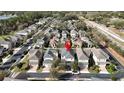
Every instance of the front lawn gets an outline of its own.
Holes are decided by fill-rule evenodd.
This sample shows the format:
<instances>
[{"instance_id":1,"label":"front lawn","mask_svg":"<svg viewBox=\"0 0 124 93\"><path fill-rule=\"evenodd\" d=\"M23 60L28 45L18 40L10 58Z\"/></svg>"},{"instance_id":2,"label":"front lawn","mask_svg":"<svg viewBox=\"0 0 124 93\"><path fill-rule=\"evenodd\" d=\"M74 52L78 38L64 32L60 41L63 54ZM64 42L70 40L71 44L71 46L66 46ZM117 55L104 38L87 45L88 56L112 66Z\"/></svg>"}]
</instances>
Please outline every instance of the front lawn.
<instances>
[{"instance_id":1,"label":"front lawn","mask_svg":"<svg viewBox=\"0 0 124 93\"><path fill-rule=\"evenodd\" d=\"M88 69L90 73L99 73L101 71L99 66L98 65L94 65L89 68Z\"/></svg>"}]
</instances>

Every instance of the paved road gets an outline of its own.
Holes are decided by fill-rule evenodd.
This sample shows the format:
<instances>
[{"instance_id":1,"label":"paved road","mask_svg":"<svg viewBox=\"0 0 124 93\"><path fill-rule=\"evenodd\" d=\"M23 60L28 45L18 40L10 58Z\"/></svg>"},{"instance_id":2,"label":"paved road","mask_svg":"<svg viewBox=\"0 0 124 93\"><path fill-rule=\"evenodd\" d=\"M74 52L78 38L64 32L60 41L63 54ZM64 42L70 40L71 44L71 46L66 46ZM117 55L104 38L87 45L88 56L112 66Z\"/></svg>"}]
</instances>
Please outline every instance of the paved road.
<instances>
[{"instance_id":1,"label":"paved road","mask_svg":"<svg viewBox=\"0 0 124 93\"><path fill-rule=\"evenodd\" d=\"M119 46L123 51L124 49L124 45L123 47L124 42L124 38L121 37L112 31L107 28L108 27L101 26L101 25L96 23L92 21L85 20L85 23L90 26L98 29L97 31L98 31L103 34L114 43Z\"/></svg>"},{"instance_id":2,"label":"paved road","mask_svg":"<svg viewBox=\"0 0 124 93\"><path fill-rule=\"evenodd\" d=\"M108 74L103 74L105 73L100 74L96 74L86 73L82 73L78 75L73 75L70 73L66 73L60 76L62 77L59 77L59 80L72 80L70 81L78 80L83 80L98 81L106 81L111 80L112 75ZM47 79L50 75L51 74L47 72L45 73L20 73L16 78L16 79L27 80L27 78L34 78L38 79L39 77L39 80L45 80L46 77ZM124 78L124 72L119 73L115 74L115 78L116 77L119 79Z\"/></svg>"},{"instance_id":3,"label":"paved road","mask_svg":"<svg viewBox=\"0 0 124 93\"><path fill-rule=\"evenodd\" d=\"M102 26L92 21L87 21L85 22L92 25L92 26L97 28L101 30L103 32L101 33L107 34L116 39L119 41L124 43L124 38L121 37L107 28L107 27Z\"/></svg>"},{"instance_id":4,"label":"paved road","mask_svg":"<svg viewBox=\"0 0 124 93\"><path fill-rule=\"evenodd\" d=\"M108 54L109 54L110 58L111 61L112 59L114 64L118 64L119 70L124 71L124 66L122 66L118 60L105 48L102 48L102 50Z\"/></svg>"},{"instance_id":5,"label":"paved road","mask_svg":"<svg viewBox=\"0 0 124 93\"><path fill-rule=\"evenodd\" d=\"M66 73L60 76L62 77L59 77L59 81L63 80L66 81L73 81L77 80L86 81L111 81L111 79L112 75L108 74L96 74L86 73L82 73L78 75L73 75L70 73ZM29 78L31 78L35 80L35 79L38 80L44 80L50 76L50 73L21 73L17 76L16 76L15 80L19 80L17 81L22 80L20 81L27 80ZM121 72L114 75L119 80L122 78L124 78L124 72ZM12 79L13 81L13 78L8 78L11 80Z\"/></svg>"},{"instance_id":6,"label":"paved road","mask_svg":"<svg viewBox=\"0 0 124 93\"><path fill-rule=\"evenodd\" d=\"M20 61L24 56L20 55L20 54L23 54L24 53L24 51L29 51L29 49L27 48L32 47L33 44L32 40L30 40L27 42L21 48L16 54L13 54L9 60L7 60L7 62L4 63L4 64L0 65L0 70L7 70L8 71L12 65L16 63L19 63ZM46 26L49 26L51 24L51 22L49 22L43 26L43 28L34 34L32 37L32 38L36 37L38 34L41 33L41 31L43 31L45 29ZM31 38L30 38L31 39ZM18 55L19 54L19 55Z\"/></svg>"},{"instance_id":7,"label":"paved road","mask_svg":"<svg viewBox=\"0 0 124 93\"><path fill-rule=\"evenodd\" d=\"M0 70L7 70L15 63L21 62L19 61L23 58L22 54L25 52L23 51L28 51L29 46L32 46L33 43L31 42L27 42L27 43L23 45L19 51L15 54L12 55L10 59L6 60L8 61L6 62L2 65L0 66Z\"/></svg>"}]
</instances>

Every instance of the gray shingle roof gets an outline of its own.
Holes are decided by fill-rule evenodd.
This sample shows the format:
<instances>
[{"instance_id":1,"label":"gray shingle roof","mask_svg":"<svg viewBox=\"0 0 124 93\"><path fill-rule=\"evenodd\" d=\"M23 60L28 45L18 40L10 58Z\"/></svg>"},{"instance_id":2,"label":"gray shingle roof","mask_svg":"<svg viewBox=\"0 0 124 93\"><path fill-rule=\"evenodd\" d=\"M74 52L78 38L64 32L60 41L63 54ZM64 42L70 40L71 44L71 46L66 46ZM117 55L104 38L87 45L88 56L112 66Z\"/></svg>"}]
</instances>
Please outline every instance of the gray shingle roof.
<instances>
[{"instance_id":1,"label":"gray shingle roof","mask_svg":"<svg viewBox=\"0 0 124 93\"><path fill-rule=\"evenodd\" d=\"M83 52L81 48L76 48L76 52L77 54L78 60L88 60L88 58Z\"/></svg>"},{"instance_id":2,"label":"gray shingle roof","mask_svg":"<svg viewBox=\"0 0 124 93\"><path fill-rule=\"evenodd\" d=\"M44 55L44 60L46 58L50 58L52 59L57 56L54 54L57 53L56 50L52 49L47 49L47 50Z\"/></svg>"},{"instance_id":3,"label":"gray shingle roof","mask_svg":"<svg viewBox=\"0 0 124 93\"><path fill-rule=\"evenodd\" d=\"M31 56L37 56L35 57L40 58L42 55L42 51L41 51L37 49L31 49L29 52L29 58L33 57Z\"/></svg>"}]
</instances>

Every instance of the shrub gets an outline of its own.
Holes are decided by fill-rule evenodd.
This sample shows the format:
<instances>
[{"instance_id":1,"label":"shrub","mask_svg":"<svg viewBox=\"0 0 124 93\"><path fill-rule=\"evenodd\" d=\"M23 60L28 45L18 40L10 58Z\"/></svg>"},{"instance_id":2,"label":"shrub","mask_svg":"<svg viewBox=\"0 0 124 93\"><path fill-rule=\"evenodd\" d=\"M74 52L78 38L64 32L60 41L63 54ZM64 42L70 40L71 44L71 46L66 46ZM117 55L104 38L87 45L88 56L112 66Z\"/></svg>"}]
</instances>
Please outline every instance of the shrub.
<instances>
[{"instance_id":1,"label":"shrub","mask_svg":"<svg viewBox=\"0 0 124 93\"><path fill-rule=\"evenodd\" d=\"M106 68L109 73L112 74L116 73L117 71L116 66L115 65L111 63L112 64L106 64Z\"/></svg>"},{"instance_id":2,"label":"shrub","mask_svg":"<svg viewBox=\"0 0 124 93\"><path fill-rule=\"evenodd\" d=\"M58 71L54 68L52 69L50 69L50 78L53 79L57 79L59 76Z\"/></svg>"},{"instance_id":3,"label":"shrub","mask_svg":"<svg viewBox=\"0 0 124 93\"><path fill-rule=\"evenodd\" d=\"M98 65L95 65L91 66L89 69L88 67L89 72L94 73L99 73L100 71L100 67Z\"/></svg>"},{"instance_id":4,"label":"shrub","mask_svg":"<svg viewBox=\"0 0 124 93\"><path fill-rule=\"evenodd\" d=\"M60 61L60 59L58 59L54 61L51 67L54 68L55 68L59 65Z\"/></svg>"},{"instance_id":5,"label":"shrub","mask_svg":"<svg viewBox=\"0 0 124 93\"><path fill-rule=\"evenodd\" d=\"M72 65L72 69L74 73L76 71L79 70L78 67L78 62L74 62Z\"/></svg>"},{"instance_id":6,"label":"shrub","mask_svg":"<svg viewBox=\"0 0 124 93\"><path fill-rule=\"evenodd\" d=\"M117 78L114 76L111 77L112 81L117 81Z\"/></svg>"}]
</instances>

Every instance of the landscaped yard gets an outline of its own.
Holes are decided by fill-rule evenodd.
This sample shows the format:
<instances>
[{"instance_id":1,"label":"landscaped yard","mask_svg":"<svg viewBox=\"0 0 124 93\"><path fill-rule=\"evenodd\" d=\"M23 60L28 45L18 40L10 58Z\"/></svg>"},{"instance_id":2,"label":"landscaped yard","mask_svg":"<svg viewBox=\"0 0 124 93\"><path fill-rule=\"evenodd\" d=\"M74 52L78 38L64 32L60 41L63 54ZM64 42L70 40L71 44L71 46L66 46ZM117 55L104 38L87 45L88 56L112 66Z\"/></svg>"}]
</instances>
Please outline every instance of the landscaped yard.
<instances>
[{"instance_id":1,"label":"landscaped yard","mask_svg":"<svg viewBox=\"0 0 124 93\"><path fill-rule=\"evenodd\" d=\"M10 34L9 32L9 35L0 35L0 40L3 40L9 37L10 36L14 35L15 33L13 30Z\"/></svg>"},{"instance_id":2,"label":"landscaped yard","mask_svg":"<svg viewBox=\"0 0 124 93\"><path fill-rule=\"evenodd\" d=\"M111 63L112 64L106 64L106 68L109 73L112 74L114 74L119 71L117 70L115 65Z\"/></svg>"},{"instance_id":3,"label":"landscaped yard","mask_svg":"<svg viewBox=\"0 0 124 93\"><path fill-rule=\"evenodd\" d=\"M28 58L28 55L26 55L22 62L12 67L12 71L15 72L23 72L24 70L24 72L30 69Z\"/></svg>"},{"instance_id":4,"label":"landscaped yard","mask_svg":"<svg viewBox=\"0 0 124 93\"><path fill-rule=\"evenodd\" d=\"M101 71L99 66L98 65L94 65L89 68L88 69L90 73L99 73Z\"/></svg>"}]
</instances>

